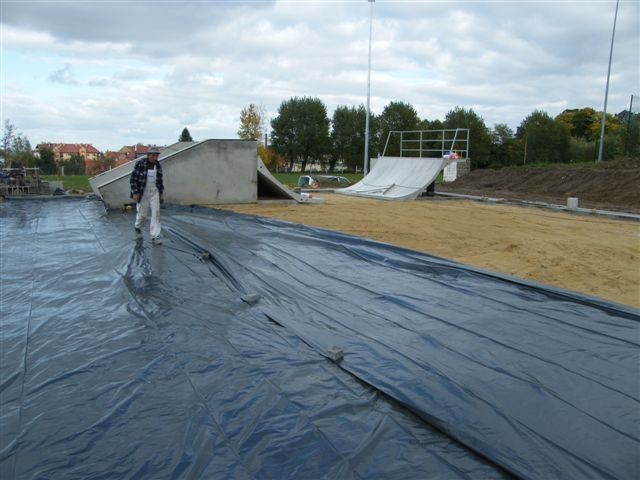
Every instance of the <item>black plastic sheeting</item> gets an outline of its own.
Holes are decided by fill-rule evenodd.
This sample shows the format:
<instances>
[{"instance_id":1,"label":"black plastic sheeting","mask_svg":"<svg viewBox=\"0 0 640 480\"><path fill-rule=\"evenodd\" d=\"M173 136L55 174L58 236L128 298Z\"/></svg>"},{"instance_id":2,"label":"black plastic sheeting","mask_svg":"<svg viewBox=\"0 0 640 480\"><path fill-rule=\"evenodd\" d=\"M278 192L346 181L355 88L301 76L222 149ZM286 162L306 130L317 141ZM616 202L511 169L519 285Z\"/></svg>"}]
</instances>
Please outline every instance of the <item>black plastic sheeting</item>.
<instances>
[{"instance_id":1,"label":"black plastic sheeting","mask_svg":"<svg viewBox=\"0 0 640 480\"><path fill-rule=\"evenodd\" d=\"M0 203L2 296L1 301L0 478L509 478L636 478L640 477L640 318L638 311L615 304L482 271L420 253L325 230L199 208L163 208L164 246L134 241L132 214L106 213L98 200L58 200ZM342 348L345 357L336 363L327 358L332 347Z\"/></svg>"}]
</instances>

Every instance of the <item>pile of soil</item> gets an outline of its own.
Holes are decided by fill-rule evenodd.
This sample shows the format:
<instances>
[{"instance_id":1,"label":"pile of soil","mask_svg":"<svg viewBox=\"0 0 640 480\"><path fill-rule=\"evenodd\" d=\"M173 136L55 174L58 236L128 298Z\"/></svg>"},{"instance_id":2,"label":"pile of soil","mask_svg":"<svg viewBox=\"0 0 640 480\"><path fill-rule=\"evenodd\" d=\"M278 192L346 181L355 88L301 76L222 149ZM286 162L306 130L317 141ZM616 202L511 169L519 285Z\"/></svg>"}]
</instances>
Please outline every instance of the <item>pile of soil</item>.
<instances>
[{"instance_id":1,"label":"pile of soil","mask_svg":"<svg viewBox=\"0 0 640 480\"><path fill-rule=\"evenodd\" d=\"M640 213L640 158L624 158L595 164L564 164L540 168L522 168L508 167L500 169L488 169L476 170L454 182L440 185L437 191L511 199L538 201L565 205L567 197L579 197L581 207L622 211Z\"/></svg>"}]
</instances>

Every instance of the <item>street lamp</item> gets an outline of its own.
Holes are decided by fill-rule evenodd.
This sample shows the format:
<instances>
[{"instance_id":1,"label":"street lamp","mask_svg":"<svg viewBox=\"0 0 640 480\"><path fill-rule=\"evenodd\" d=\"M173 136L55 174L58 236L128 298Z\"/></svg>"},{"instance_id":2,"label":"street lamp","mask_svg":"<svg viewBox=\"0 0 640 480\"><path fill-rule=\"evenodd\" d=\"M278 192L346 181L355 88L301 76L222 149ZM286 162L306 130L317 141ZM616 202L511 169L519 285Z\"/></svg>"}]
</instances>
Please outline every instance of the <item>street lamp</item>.
<instances>
[{"instance_id":1,"label":"street lamp","mask_svg":"<svg viewBox=\"0 0 640 480\"><path fill-rule=\"evenodd\" d=\"M613 48L614 42L619 0L617 0L615 13L611 43L607 79L606 84L605 97L602 120L600 140L598 160L596 161L601 162L603 158L603 154L604 138L606 118L607 101L608 95L610 74L611 68Z\"/></svg>"},{"instance_id":2,"label":"street lamp","mask_svg":"<svg viewBox=\"0 0 640 480\"><path fill-rule=\"evenodd\" d=\"M374 0L367 0L370 4L370 17L369 40L368 63L367 90L366 118L365 123L365 140L364 163L364 176L369 172L369 138L370 116L370 90L371 68L371 59L372 29L373 7Z\"/></svg>"}]
</instances>

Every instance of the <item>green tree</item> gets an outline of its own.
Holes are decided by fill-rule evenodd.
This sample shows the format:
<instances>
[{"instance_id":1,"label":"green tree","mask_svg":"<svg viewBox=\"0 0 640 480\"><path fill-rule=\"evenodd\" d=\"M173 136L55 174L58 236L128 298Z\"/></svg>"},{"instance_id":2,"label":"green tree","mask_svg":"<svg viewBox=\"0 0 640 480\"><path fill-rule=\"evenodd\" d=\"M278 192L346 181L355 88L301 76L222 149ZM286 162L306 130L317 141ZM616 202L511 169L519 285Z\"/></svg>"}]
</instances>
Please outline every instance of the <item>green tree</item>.
<instances>
[{"instance_id":1,"label":"green tree","mask_svg":"<svg viewBox=\"0 0 640 480\"><path fill-rule=\"evenodd\" d=\"M326 108L320 99L307 97L300 98L296 97L283 101L279 108L277 117L271 121L272 133L271 147L289 162L289 172L293 169L294 162L300 161L302 173L306 170L306 165L310 159L320 160L329 150L329 121Z\"/></svg>"},{"instance_id":2,"label":"green tree","mask_svg":"<svg viewBox=\"0 0 640 480\"><path fill-rule=\"evenodd\" d=\"M55 174L57 169L54 158L54 153L51 149L47 148L43 148L39 150L39 157L36 157L34 164L36 167L40 168L40 173L45 174Z\"/></svg>"},{"instance_id":3,"label":"green tree","mask_svg":"<svg viewBox=\"0 0 640 480\"><path fill-rule=\"evenodd\" d=\"M561 163L570 161L570 154L569 143L570 135L569 130L565 123L556 121L545 112L536 110L523 120L517 130L516 136L524 142L523 162L530 163Z\"/></svg>"},{"instance_id":4,"label":"green tree","mask_svg":"<svg viewBox=\"0 0 640 480\"><path fill-rule=\"evenodd\" d=\"M572 136L569 142L569 155L571 162L593 162L597 156L596 143L595 141L589 141L583 138Z\"/></svg>"},{"instance_id":5,"label":"green tree","mask_svg":"<svg viewBox=\"0 0 640 480\"><path fill-rule=\"evenodd\" d=\"M622 134L624 130L618 118L614 115L607 113L605 120L605 136L609 135L618 136ZM590 139L594 140L599 141L601 132L602 122L602 112L597 112L598 121L590 126Z\"/></svg>"},{"instance_id":6,"label":"green tree","mask_svg":"<svg viewBox=\"0 0 640 480\"><path fill-rule=\"evenodd\" d=\"M70 158L64 165L64 171L65 175L85 175L85 165L84 160L82 156L78 154L73 154Z\"/></svg>"},{"instance_id":7,"label":"green tree","mask_svg":"<svg viewBox=\"0 0 640 480\"><path fill-rule=\"evenodd\" d=\"M467 109L460 107L456 107L448 112L443 123L445 129L465 128L470 130L469 135L468 156L471 160L471 164L472 168L484 168L488 166L490 162L490 156L492 145L492 138L489 130L486 126L483 118L474 112L473 109Z\"/></svg>"},{"instance_id":8,"label":"green tree","mask_svg":"<svg viewBox=\"0 0 640 480\"><path fill-rule=\"evenodd\" d=\"M631 113L625 110L622 114L622 118L621 120L623 132L622 136L624 140L624 154L635 157L640 157L640 113Z\"/></svg>"},{"instance_id":9,"label":"green tree","mask_svg":"<svg viewBox=\"0 0 640 480\"><path fill-rule=\"evenodd\" d=\"M32 152L31 146L29 140L21 134L19 134L14 137L10 157L12 163L15 162L28 167L32 166L34 164L35 158Z\"/></svg>"},{"instance_id":10,"label":"green tree","mask_svg":"<svg viewBox=\"0 0 640 480\"><path fill-rule=\"evenodd\" d=\"M567 109L554 118L555 120L564 124L568 127L571 135L577 138L582 138L588 141L592 141L596 139L593 129L594 125L596 125L596 129L600 124L598 115L594 108L586 107L579 109Z\"/></svg>"},{"instance_id":11,"label":"green tree","mask_svg":"<svg viewBox=\"0 0 640 480\"><path fill-rule=\"evenodd\" d=\"M502 166L511 164L517 162L516 157L516 151L515 136L513 130L505 124L495 124L492 133L491 131L492 145L490 155L490 164L493 166Z\"/></svg>"},{"instance_id":12,"label":"green tree","mask_svg":"<svg viewBox=\"0 0 640 480\"><path fill-rule=\"evenodd\" d=\"M2 146L2 153L8 165L9 159L16 135L16 130L14 125L7 119L4 126L3 131L3 135L1 140Z\"/></svg>"},{"instance_id":13,"label":"green tree","mask_svg":"<svg viewBox=\"0 0 640 480\"><path fill-rule=\"evenodd\" d=\"M622 132L616 131L615 133L607 134L605 133L604 139L603 156L603 160L611 160L624 154L624 136ZM597 147L599 144L599 138L594 143Z\"/></svg>"},{"instance_id":14,"label":"green tree","mask_svg":"<svg viewBox=\"0 0 640 480\"><path fill-rule=\"evenodd\" d=\"M181 142L193 142L193 140L189 131L187 127L185 127L182 131L178 141Z\"/></svg>"},{"instance_id":15,"label":"green tree","mask_svg":"<svg viewBox=\"0 0 640 480\"><path fill-rule=\"evenodd\" d=\"M416 110L411 104L402 102L395 102L391 101L383 110L380 116L376 118L375 138L374 142L378 149L378 153L383 153L388 156L400 155L400 135L394 135L389 138L389 132L394 131L411 131L419 129L420 120ZM375 151L370 148L370 157ZM417 146L412 146L408 148L417 148Z\"/></svg>"},{"instance_id":16,"label":"green tree","mask_svg":"<svg viewBox=\"0 0 640 480\"><path fill-rule=\"evenodd\" d=\"M34 165L35 159L28 138L21 134L16 132L15 126L8 119L5 123L1 142L2 154L4 156L6 165L19 164L23 166L30 166Z\"/></svg>"},{"instance_id":17,"label":"green tree","mask_svg":"<svg viewBox=\"0 0 640 480\"><path fill-rule=\"evenodd\" d=\"M258 107L252 103L248 107L241 110L240 117L240 127L237 133L240 139L245 140L259 140L262 138L264 131L264 119L265 115L262 107Z\"/></svg>"},{"instance_id":18,"label":"green tree","mask_svg":"<svg viewBox=\"0 0 640 480\"><path fill-rule=\"evenodd\" d=\"M105 170L109 170L115 167L116 165L116 159L115 155L111 154L105 154L101 152L100 152L98 156L98 160L102 163L103 163L104 167Z\"/></svg>"},{"instance_id":19,"label":"green tree","mask_svg":"<svg viewBox=\"0 0 640 480\"><path fill-rule=\"evenodd\" d=\"M364 153L366 110L361 104L358 108L354 107L338 106L334 112L332 120L331 143L331 161L329 165L329 170L333 171L338 160L341 160L349 170L354 171L360 165L364 163Z\"/></svg>"}]
</instances>

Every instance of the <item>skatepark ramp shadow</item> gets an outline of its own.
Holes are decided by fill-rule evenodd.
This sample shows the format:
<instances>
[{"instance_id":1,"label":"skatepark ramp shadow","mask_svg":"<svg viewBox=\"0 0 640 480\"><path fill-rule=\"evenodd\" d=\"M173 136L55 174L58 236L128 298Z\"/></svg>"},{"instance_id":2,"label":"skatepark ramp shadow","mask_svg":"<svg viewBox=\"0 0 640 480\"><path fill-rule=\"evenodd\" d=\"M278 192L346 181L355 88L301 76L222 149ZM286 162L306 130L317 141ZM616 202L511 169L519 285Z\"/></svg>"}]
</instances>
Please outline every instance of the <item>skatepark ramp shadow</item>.
<instances>
[{"instance_id":1,"label":"skatepark ramp shadow","mask_svg":"<svg viewBox=\"0 0 640 480\"><path fill-rule=\"evenodd\" d=\"M165 189L164 198L169 203L181 205L200 205L246 203L254 203L261 199L277 200L302 201L301 197L284 186L272 176L256 153L257 142L253 141L235 140L215 140L211 139L199 142L179 142L161 150L159 160L163 168ZM129 182L131 173L135 164L135 160L91 178L89 182L94 193L101 198L108 208L120 208L131 203Z\"/></svg>"},{"instance_id":2,"label":"skatepark ramp shadow","mask_svg":"<svg viewBox=\"0 0 640 480\"><path fill-rule=\"evenodd\" d=\"M467 159L469 155L469 129L452 129L405 131L393 131L389 132L382 156L375 160L372 169L361 181L349 187L335 191L340 194L395 201L414 200L432 185L446 166L453 162Z\"/></svg>"}]
</instances>

